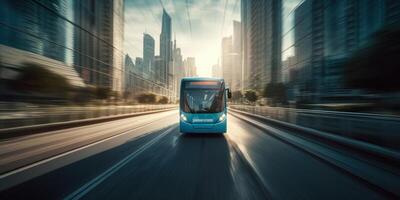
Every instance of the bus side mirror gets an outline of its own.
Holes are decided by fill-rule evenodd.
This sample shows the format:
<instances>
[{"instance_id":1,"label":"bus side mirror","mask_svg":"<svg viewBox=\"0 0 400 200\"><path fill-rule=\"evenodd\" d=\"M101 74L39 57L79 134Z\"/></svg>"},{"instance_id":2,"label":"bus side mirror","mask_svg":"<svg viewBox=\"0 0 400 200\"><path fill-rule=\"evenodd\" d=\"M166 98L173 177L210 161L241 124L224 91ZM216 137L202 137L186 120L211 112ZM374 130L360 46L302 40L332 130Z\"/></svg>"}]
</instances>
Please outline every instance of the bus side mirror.
<instances>
[{"instance_id":1,"label":"bus side mirror","mask_svg":"<svg viewBox=\"0 0 400 200\"><path fill-rule=\"evenodd\" d=\"M227 94L228 98L231 98L232 96L232 94L229 88L225 89L227 90Z\"/></svg>"}]
</instances>

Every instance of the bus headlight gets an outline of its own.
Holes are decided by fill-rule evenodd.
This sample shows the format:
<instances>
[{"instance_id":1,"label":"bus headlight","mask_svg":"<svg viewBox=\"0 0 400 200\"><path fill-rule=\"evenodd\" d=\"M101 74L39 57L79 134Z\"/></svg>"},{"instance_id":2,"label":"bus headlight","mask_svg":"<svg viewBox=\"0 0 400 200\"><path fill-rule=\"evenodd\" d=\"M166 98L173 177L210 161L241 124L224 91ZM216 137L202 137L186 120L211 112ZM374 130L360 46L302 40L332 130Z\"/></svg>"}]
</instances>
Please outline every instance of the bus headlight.
<instances>
[{"instance_id":1,"label":"bus headlight","mask_svg":"<svg viewBox=\"0 0 400 200\"><path fill-rule=\"evenodd\" d=\"M225 120L226 116L225 114L222 114L219 118L218 122L219 121L220 122L224 120Z\"/></svg>"},{"instance_id":2,"label":"bus headlight","mask_svg":"<svg viewBox=\"0 0 400 200\"><path fill-rule=\"evenodd\" d=\"M183 114L180 115L181 120L182 120L186 122L187 121L187 117Z\"/></svg>"}]
</instances>

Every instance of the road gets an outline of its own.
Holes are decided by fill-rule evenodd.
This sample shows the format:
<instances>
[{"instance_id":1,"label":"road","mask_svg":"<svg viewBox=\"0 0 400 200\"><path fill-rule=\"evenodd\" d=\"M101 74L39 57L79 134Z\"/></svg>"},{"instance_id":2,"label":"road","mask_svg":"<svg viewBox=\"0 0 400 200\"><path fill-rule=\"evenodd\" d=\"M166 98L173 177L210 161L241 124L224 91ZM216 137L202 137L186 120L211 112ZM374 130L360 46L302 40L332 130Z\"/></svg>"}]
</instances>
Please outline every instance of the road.
<instances>
[{"instance_id":1,"label":"road","mask_svg":"<svg viewBox=\"0 0 400 200\"><path fill-rule=\"evenodd\" d=\"M0 191L0 199L175 199L325 199L386 199L394 197L381 190L354 177L335 166L232 115L228 115L228 132L223 135L184 135L179 132L177 111L164 112L74 128L22 137L0 142Z\"/></svg>"}]
</instances>

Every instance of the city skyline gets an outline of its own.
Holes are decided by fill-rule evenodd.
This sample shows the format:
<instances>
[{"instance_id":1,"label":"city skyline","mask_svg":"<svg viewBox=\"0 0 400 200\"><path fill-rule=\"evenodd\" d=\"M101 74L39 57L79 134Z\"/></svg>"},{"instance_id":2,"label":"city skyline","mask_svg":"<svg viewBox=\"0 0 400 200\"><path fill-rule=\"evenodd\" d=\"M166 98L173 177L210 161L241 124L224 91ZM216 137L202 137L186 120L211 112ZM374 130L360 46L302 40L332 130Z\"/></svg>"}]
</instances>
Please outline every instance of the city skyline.
<instances>
[{"instance_id":1,"label":"city skyline","mask_svg":"<svg viewBox=\"0 0 400 200\"><path fill-rule=\"evenodd\" d=\"M188 2L188 6L184 0L177 1L162 1L165 9L170 15L172 19L172 35L176 35L177 44L181 49L183 57L196 57L197 72L201 76L211 76L212 72L212 66L217 63L220 56L220 42L223 36L231 35L233 26L231 21L235 20L240 21L240 1L227 1L220 0L216 1L210 0ZM154 37L156 44L155 52L159 52L159 34L161 31L162 7L159 1L136 0L138 1L125 0L126 8L125 16L126 20L125 29L125 39L124 50L130 55L141 55L143 50L141 46L142 42L141 34L147 33ZM188 16L187 9L189 9L190 24Z\"/></svg>"}]
</instances>

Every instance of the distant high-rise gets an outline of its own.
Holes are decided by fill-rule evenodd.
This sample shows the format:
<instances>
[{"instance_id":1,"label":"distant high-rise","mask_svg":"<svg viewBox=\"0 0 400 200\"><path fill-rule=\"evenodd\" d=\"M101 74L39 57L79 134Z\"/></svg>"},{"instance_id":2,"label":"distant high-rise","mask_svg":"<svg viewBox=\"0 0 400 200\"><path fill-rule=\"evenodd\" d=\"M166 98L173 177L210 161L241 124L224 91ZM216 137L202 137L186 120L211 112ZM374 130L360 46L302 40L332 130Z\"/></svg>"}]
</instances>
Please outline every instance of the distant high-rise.
<instances>
[{"instance_id":1,"label":"distant high-rise","mask_svg":"<svg viewBox=\"0 0 400 200\"><path fill-rule=\"evenodd\" d=\"M162 60L162 64L160 72L160 79L162 83L164 83L168 88L169 86L169 74L171 69L170 65L172 61L172 35L171 18L168 13L164 10L163 9L162 21L162 25L160 37L160 57Z\"/></svg>"},{"instance_id":2,"label":"distant high-rise","mask_svg":"<svg viewBox=\"0 0 400 200\"><path fill-rule=\"evenodd\" d=\"M286 47L282 52L285 58L283 74L285 78L285 82L291 85L290 90L298 93L288 94L297 100L303 100L316 103L343 100L359 92L345 86L345 63L354 53L363 48L370 43L373 38L375 33L384 27L388 27L399 26L400 18L399 1L373 0L357 1L359 0L339 1L331 3L333 1L305 0L293 11L294 23L289 19L291 27L287 27L286 37L293 34L293 42L289 39L284 43ZM294 55L288 55L291 49L294 49Z\"/></svg>"},{"instance_id":3,"label":"distant high-rise","mask_svg":"<svg viewBox=\"0 0 400 200\"><path fill-rule=\"evenodd\" d=\"M144 65L143 58L139 57L136 57L135 62L135 73L141 76L145 75L144 74Z\"/></svg>"},{"instance_id":4,"label":"distant high-rise","mask_svg":"<svg viewBox=\"0 0 400 200\"><path fill-rule=\"evenodd\" d=\"M126 55L125 58L124 68L125 76L124 91L128 91L133 92L134 90L134 85L135 87L134 80L134 73L135 65L132 59L129 55Z\"/></svg>"},{"instance_id":5,"label":"distant high-rise","mask_svg":"<svg viewBox=\"0 0 400 200\"><path fill-rule=\"evenodd\" d=\"M156 79L154 80L157 84L161 84L162 83L161 76L161 70L163 62L161 61L163 61L161 57L159 56L155 56L154 61L155 75Z\"/></svg>"},{"instance_id":6,"label":"distant high-rise","mask_svg":"<svg viewBox=\"0 0 400 200\"><path fill-rule=\"evenodd\" d=\"M176 91L177 96L179 96L180 90L180 86L181 80L184 76L185 78L185 69L183 65L183 60L181 50L180 48L177 48L177 43L175 38L174 42L173 57L173 66L175 74L175 86L174 90Z\"/></svg>"},{"instance_id":7,"label":"distant high-rise","mask_svg":"<svg viewBox=\"0 0 400 200\"><path fill-rule=\"evenodd\" d=\"M241 34L242 28L241 30L242 25L241 22L237 21L233 21L233 27L232 48L232 60L233 58L232 65L232 71L233 69L232 78L232 84L231 89L234 91L240 90L241 92L243 89L243 79L242 56L242 38Z\"/></svg>"},{"instance_id":8,"label":"distant high-rise","mask_svg":"<svg viewBox=\"0 0 400 200\"><path fill-rule=\"evenodd\" d=\"M154 74L154 66L155 46L155 42L154 38L150 35L145 33L143 36L143 73L146 78L151 78L149 79L153 80L155 79Z\"/></svg>"},{"instance_id":9,"label":"distant high-rise","mask_svg":"<svg viewBox=\"0 0 400 200\"><path fill-rule=\"evenodd\" d=\"M222 74L221 69L219 64L216 64L212 66L212 77L219 78L223 77L222 76Z\"/></svg>"},{"instance_id":10,"label":"distant high-rise","mask_svg":"<svg viewBox=\"0 0 400 200\"><path fill-rule=\"evenodd\" d=\"M250 74L251 87L259 91L262 91L268 83L275 83L280 81L281 53L282 23L282 0L252 0L250 4L250 19L251 23L250 30L250 46L251 50L250 59Z\"/></svg>"},{"instance_id":11,"label":"distant high-rise","mask_svg":"<svg viewBox=\"0 0 400 200\"><path fill-rule=\"evenodd\" d=\"M251 25L251 11L250 6L251 0L241 0L241 22L242 24L241 29L242 45L241 43L242 48L242 52L241 54L242 58L243 80L243 87L244 89L248 89L250 85L250 63L251 45L250 41L251 41L250 35Z\"/></svg>"},{"instance_id":12,"label":"distant high-rise","mask_svg":"<svg viewBox=\"0 0 400 200\"><path fill-rule=\"evenodd\" d=\"M232 88L233 84L233 65L233 51L232 36L228 37L226 37L222 38L221 49L221 60L222 76L225 80L226 85L231 88Z\"/></svg>"},{"instance_id":13,"label":"distant high-rise","mask_svg":"<svg viewBox=\"0 0 400 200\"><path fill-rule=\"evenodd\" d=\"M197 71L195 62L195 58L193 57L187 57L184 61L184 66L186 74L185 76L188 77L196 77L197 75Z\"/></svg>"}]
</instances>

